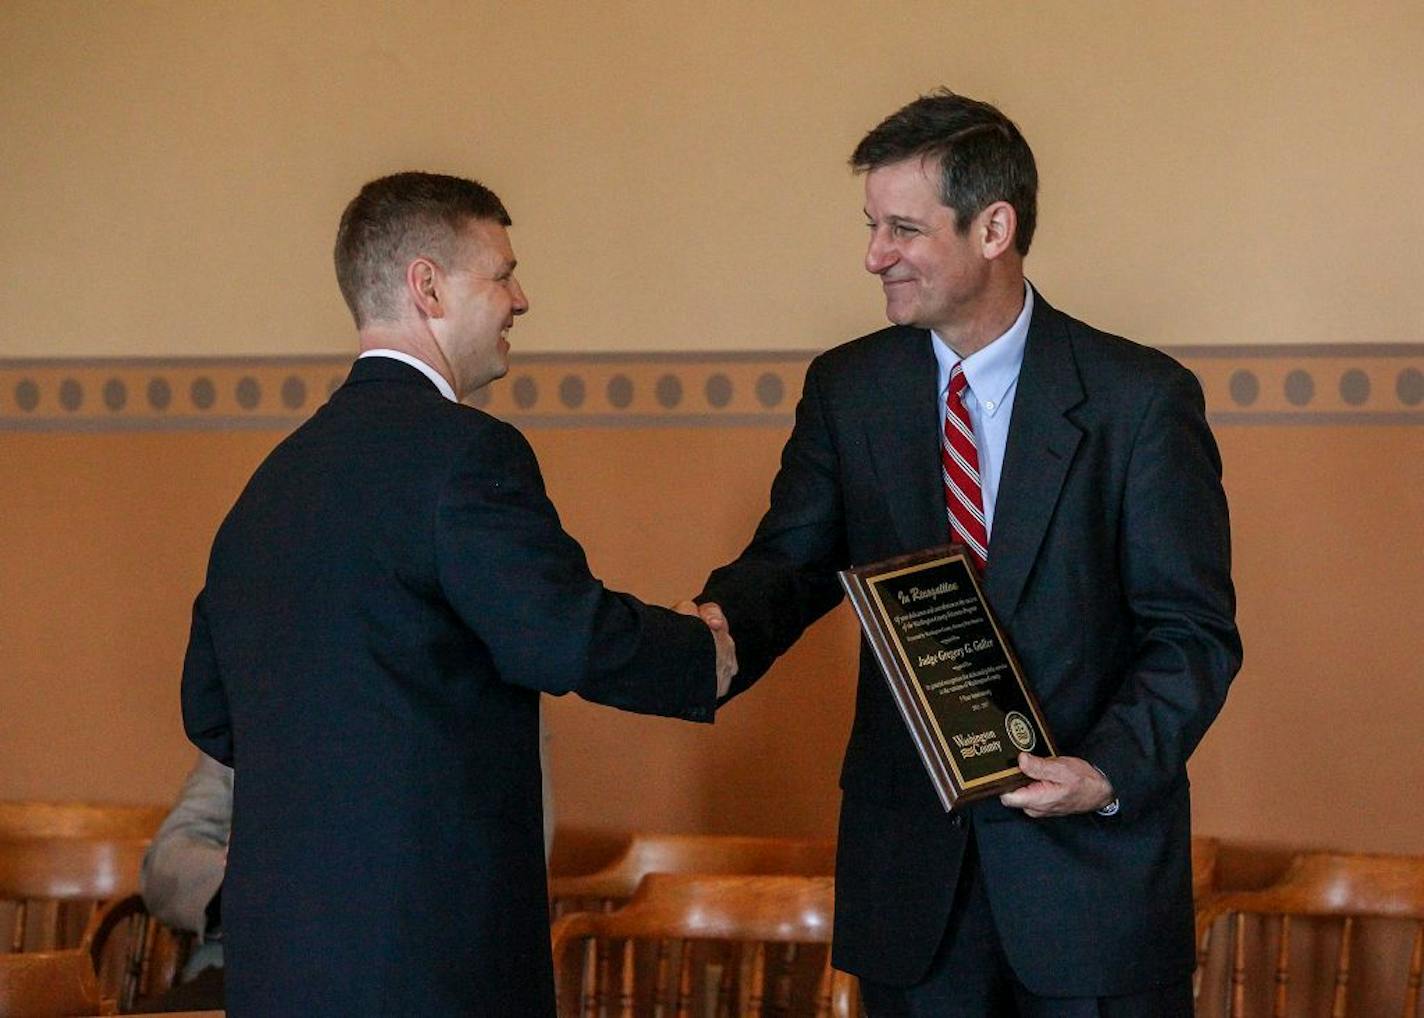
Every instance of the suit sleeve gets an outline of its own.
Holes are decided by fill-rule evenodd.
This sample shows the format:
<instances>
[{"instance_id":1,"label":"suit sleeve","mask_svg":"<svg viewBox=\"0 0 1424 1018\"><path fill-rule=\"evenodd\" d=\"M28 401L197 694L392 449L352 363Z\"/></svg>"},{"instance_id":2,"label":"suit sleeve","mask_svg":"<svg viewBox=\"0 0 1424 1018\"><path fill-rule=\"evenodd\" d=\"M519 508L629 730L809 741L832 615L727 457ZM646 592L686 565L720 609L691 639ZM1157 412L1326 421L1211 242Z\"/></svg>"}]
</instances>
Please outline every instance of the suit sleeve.
<instances>
[{"instance_id":1,"label":"suit sleeve","mask_svg":"<svg viewBox=\"0 0 1424 1018\"><path fill-rule=\"evenodd\" d=\"M812 623L836 606L844 594L835 573L848 564L840 460L822 389L822 364L818 359L809 368L791 434L783 450L780 467L772 485L769 506L747 548L735 561L712 572L697 601L714 601L724 609L737 650L739 670L729 695L739 694L764 674Z\"/></svg>"},{"instance_id":2,"label":"suit sleeve","mask_svg":"<svg viewBox=\"0 0 1424 1018\"><path fill-rule=\"evenodd\" d=\"M591 575L583 550L563 529L545 490L532 449L515 428L491 423L465 451L446 484L436 515L436 566L440 585L452 608L485 645L502 680L558 695L571 691L590 701L637 712L711 722L715 703L715 650L712 636L700 620L643 603L632 596L611 591Z\"/></svg>"},{"instance_id":3,"label":"suit sleeve","mask_svg":"<svg viewBox=\"0 0 1424 1018\"><path fill-rule=\"evenodd\" d=\"M1177 371L1149 405L1138 428L1129 463L1123 509L1119 569L1133 624L1134 656L1126 677L1104 714L1079 747L1079 753L1109 776L1126 816L1169 790L1181 777L1188 758L1223 705L1230 682L1241 664L1242 647L1234 620L1235 596L1230 574L1229 522L1218 451L1206 422L1201 388L1186 371Z\"/></svg>"},{"instance_id":4,"label":"suit sleeve","mask_svg":"<svg viewBox=\"0 0 1424 1018\"><path fill-rule=\"evenodd\" d=\"M206 611L206 594L201 592L194 602L189 640L184 662L181 685L182 710L185 730L189 738L203 753L229 766L233 761L231 721L226 693L221 680Z\"/></svg>"},{"instance_id":5,"label":"suit sleeve","mask_svg":"<svg viewBox=\"0 0 1424 1018\"><path fill-rule=\"evenodd\" d=\"M150 912L170 927L204 934L206 925L206 909L223 883L232 812L232 769L202 754L185 782L177 802L159 829L144 858L140 878L141 893Z\"/></svg>"}]
</instances>

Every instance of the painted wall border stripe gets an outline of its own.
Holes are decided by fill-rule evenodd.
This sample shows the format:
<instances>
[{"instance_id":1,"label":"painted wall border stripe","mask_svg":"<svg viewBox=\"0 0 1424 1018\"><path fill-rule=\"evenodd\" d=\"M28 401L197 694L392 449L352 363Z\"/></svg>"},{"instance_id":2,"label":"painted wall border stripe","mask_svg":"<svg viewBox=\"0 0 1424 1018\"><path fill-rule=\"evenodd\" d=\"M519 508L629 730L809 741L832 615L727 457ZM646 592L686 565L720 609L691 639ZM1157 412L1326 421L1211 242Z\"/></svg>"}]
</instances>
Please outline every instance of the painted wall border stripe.
<instances>
[{"instance_id":1,"label":"painted wall border stripe","mask_svg":"<svg viewBox=\"0 0 1424 1018\"><path fill-rule=\"evenodd\" d=\"M343 380L351 362L343 355L295 355L289 356L0 359L0 432L74 432L255 429L289 430L311 413ZM472 403L523 426L556 428L761 427L783 429L788 425L812 351L743 351L720 353L678 351L641 353L528 354L516 357L507 378L476 395ZM1217 426L1424 425L1424 344L1286 345L1163 348L1195 372L1206 392L1209 415Z\"/></svg>"},{"instance_id":2,"label":"painted wall border stripe","mask_svg":"<svg viewBox=\"0 0 1424 1018\"><path fill-rule=\"evenodd\" d=\"M1424 358L1424 343L1335 343L1329 344L1192 345L1166 346L1160 348L1182 362L1204 359L1228 359L1237 360L1283 358Z\"/></svg>"}]
</instances>

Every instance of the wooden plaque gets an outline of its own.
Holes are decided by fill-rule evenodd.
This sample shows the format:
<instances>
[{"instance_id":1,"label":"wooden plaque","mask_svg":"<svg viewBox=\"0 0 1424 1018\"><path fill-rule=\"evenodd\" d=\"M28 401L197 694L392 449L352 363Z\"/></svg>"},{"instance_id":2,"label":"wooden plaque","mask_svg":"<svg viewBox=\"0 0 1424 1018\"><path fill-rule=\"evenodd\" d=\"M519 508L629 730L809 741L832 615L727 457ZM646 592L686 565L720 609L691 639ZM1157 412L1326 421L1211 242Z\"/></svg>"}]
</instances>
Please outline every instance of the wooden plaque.
<instances>
[{"instance_id":1,"label":"wooden plaque","mask_svg":"<svg viewBox=\"0 0 1424 1018\"><path fill-rule=\"evenodd\" d=\"M1039 706L1002 629L989 608L976 569L962 546L951 544L838 573L945 811L967 802L999 794L1029 783L1016 764L1019 751L1049 756L1057 754Z\"/></svg>"}]
</instances>

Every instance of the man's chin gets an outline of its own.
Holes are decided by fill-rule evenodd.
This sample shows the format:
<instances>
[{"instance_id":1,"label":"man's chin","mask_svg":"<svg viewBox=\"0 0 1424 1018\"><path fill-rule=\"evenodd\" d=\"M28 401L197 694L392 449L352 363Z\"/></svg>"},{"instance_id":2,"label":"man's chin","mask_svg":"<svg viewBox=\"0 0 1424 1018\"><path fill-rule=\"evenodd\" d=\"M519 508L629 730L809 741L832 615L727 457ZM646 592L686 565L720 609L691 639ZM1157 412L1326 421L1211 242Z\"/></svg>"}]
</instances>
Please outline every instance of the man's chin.
<instances>
[{"instance_id":1,"label":"man's chin","mask_svg":"<svg viewBox=\"0 0 1424 1018\"><path fill-rule=\"evenodd\" d=\"M492 370L473 380L467 392L461 394L460 398L462 402L474 396L478 392L493 382L506 376L509 370L509 365L506 359L500 364L492 367Z\"/></svg>"},{"instance_id":2,"label":"man's chin","mask_svg":"<svg viewBox=\"0 0 1424 1018\"><path fill-rule=\"evenodd\" d=\"M888 304L885 311L886 319L895 325L908 326L915 326L914 315L911 309Z\"/></svg>"}]
</instances>

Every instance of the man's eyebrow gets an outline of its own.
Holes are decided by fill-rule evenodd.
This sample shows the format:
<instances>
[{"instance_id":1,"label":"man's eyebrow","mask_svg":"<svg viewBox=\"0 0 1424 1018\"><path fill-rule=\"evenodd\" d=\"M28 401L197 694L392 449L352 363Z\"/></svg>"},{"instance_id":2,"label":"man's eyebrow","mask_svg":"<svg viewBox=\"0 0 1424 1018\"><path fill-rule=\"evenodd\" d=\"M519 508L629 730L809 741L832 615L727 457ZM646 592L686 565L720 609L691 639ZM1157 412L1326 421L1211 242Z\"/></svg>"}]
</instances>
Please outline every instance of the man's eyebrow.
<instances>
[{"instance_id":1,"label":"man's eyebrow","mask_svg":"<svg viewBox=\"0 0 1424 1018\"><path fill-rule=\"evenodd\" d=\"M918 227L922 227L926 225L924 222L913 217L896 214L889 214L884 217L883 221L892 225L912 225ZM874 222L875 220L867 210L863 209L863 213L867 220Z\"/></svg>"}]
</instances>

